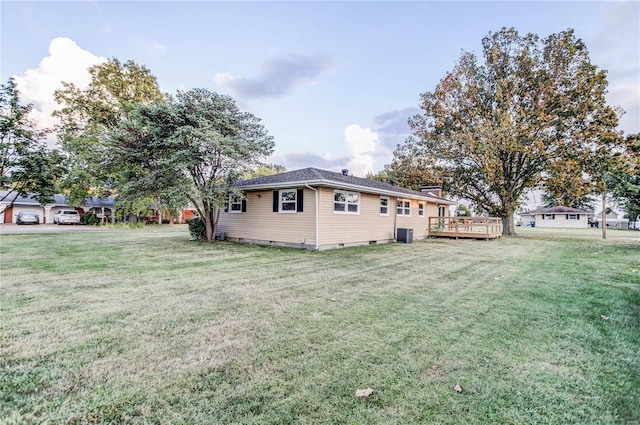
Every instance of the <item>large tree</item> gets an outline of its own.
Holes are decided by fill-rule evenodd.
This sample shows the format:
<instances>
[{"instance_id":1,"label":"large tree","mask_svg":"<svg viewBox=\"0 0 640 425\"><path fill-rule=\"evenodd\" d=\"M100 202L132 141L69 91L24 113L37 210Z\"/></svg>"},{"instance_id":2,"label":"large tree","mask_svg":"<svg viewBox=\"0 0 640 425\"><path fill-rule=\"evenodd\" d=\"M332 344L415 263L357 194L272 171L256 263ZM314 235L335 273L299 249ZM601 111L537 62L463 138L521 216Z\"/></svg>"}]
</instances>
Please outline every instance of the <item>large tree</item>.
<instances>
[{"instance_id":1,"label":"large tree","mask_svg":"<svg viewBox=\"0 0 640 425\"><path fill-rule=\"evenodd\" d=\"M613 196L624 210L631 221L636 221L640 215L640 134L637 133L628 135L625 140L627 149L624 158L625 162L621 164L617 171L611 174L608 181L611 192Z\"/></svg>"},{"instance_id":2,"label":"large tree","mask_svg":"<svg viewBox=\"0 0 640 425\"><path fill-rule=\"evenodd\" d=\"M228 200L232 185L239 177L258 166L273 150L274 142L258 119L252 114L240 111L233 98L202 89L194 89L186 92L179 92L175 98L168 99L166 103L153 105L138 105L134 113L122 122L112 141L110 152L113 167L124 170L119 186L125 195L130 194L146 195L157 193L168 199L182 199L195 207L205 224L205 237L207 241L213 241L220 211Z\"/></svg>"},{"instance_id":3,"label":"large tree","mask_svg":"<svg viewBox=\"0 0 640 425\"><path fill-rule=\"evenodd\" d=\"M407 143L397 146L394 152L394 156L390 164L385 165L383 173L380 173L376 179L385 178L402 187L418 190L426 186L438 186L443 187L447 181L446 170L437 165L431 164L426 156L420 154L421 147L411 143Z\"/></svg>"},{"instance_id":4,"label":"large tree","mask_svg":"<svg viewBox=\"0 0 640 425\"><path fill-rule=\"evenodd\" d=\"M542 203L544 207L549 208L559 206L564 206L588 210L594 210L595 200L593 197L589 196L579 197L575 196L571 190L561 193L558 197L550 193L544 193L542 196Z\"/></svg>"},{"instance_id":5,"label":"large tree","mask_svg":"<svg viewBox=\"0 0 640 425\"><path fill-rule=\"evenodd\" d=\"M87 195L107 196L112 194L116 178L113 170L109 170L104 166L107 153L106 141L113 134L119 123L139 104L151 104L163 102L163 97L155 78L146 67L139 65L132 61L122 62L115 58L89 68L91 79L89 86L82 91L72 83L63 83L63 89L55 92L55 99L62 107L53 113L61 120L57 128L58 138L62 148L68 155L67 167L68 171L64 184L69 193L69 200L81 205Z\"/></svg>"},{"instance_id":6,"label":"large tree","mask_svg":"<svg viewBox=\"0 0 640 425\"><path fill-rule=\"evenodd\" d=\"M51 200L56 192L56 183L64 171L61 165L62 157L57 151L47 149L44 140L48 131L38 129L34 122L30 120L29 113L34 108L32 104L25 105L21 104L19 92L14 79L9 79L7 83L0 86L0 189L3 191L0 198L4 205L1 213L14 203L17 196L33 195L41 204L45 204Z\"/></svg>"},{"instance_id":7,"label":"large tree","mask_svg":"<svg viewBox=\"0 0 640 425\"><path fill-rule=\"evenodd\" d=\"M588 161L596 156L593 152L614 151L620 148L621 137L616 132L617 112L606 104L604 96L607 88L606 73L591 63L586 46L570 29L542 39L533 34L521 35L514 29L503 29L496 33L491 33L483 39L483 64L474 53L463 52L453 70L447 73L433 91L421 95L423 113L410 119L413 136L407 141L431 167L441 166L447 169L451 179L450 194L471 200L476 209L503 218L505 235L515 234L513 215L525 192L587 171Z\"/></svg>"},{"instance_id":8,"label":"large tree","mask_svg":"<svg viewBox=\"0 0 640 425\"><path fill-rule=\"evenodd\" d=\"M274 175L280 173L287 172L286 167L276 164L265 163L258 165L258 167L247 172L241 177L244 179L251 179L265 176Z\"/></svg>"}]
</instances>

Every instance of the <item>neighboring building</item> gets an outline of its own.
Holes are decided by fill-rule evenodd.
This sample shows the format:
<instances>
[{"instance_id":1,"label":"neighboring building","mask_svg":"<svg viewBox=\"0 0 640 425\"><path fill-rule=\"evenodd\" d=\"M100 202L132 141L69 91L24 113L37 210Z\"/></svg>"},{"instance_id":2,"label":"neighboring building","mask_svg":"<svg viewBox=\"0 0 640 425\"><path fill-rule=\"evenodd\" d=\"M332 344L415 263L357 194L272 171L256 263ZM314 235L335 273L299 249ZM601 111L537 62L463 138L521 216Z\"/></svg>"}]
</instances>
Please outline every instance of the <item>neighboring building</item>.
<instances>
[{"instance_id":1,"label":"neighboring building","mask_svg":"<svg viewBox=\"0 0 640 425\"><path fill-rule=\"evenodd\" d=\"M113 221L115 209L115 200L113 197L105 198L92 197L85 200L85 205L78 208L73 207L67 203L65 196L60 194L54 196L53 202L45 205L42 205L31 195L25 197L19 196L15 193L11 193L8 197L6 191L0 191L0 207L0 211L4 210L7 205L10 205L13 200L13 205L8 207L4 212L0 214L0 223L4 224L15 223L15 217L22 211L34 211L38 213L42 224L52 224L54 215L60 210L69 209L75 209L82 215L87 212L93 212L100 218L104 217Z\"/></svg>"},{"instance_id":2,"label":"neighboring building","mask_svg":"<svg viewBox=\"0 0 640 425\"><path fill-rule=\"evenodd\" d=\"M562 206L555 206L557 207L545 208L539 207L535 210L524 212L520 214L521 220L523 226L531 226L547 228L589 228L589 219L593 216L593 212L581 209Z\"/></svg>"},{"instance_id":3,"label":"neighboring building","mask_svg":"<svg viewBox=\"0 0 640 425\"><path fill-rule=\"evenodd\" d=\"M628 218L623 218L624 214L619 214L614 211L609 211L606 215L606 226L611 229L626 230L632 229L635 227L635 223L631 222ZM595 215L593 219L593 226L600 228L600 223L602 216L602 211L601 211Z\"/></svg>"},{"instance_id":4,"label":"neighboring building","mask_svg":"<svg viewBox=\"0 0 640 425\"><path fill-rule=\"evenodd\" d=\"M415 240L427 237L428 216L448 216L448 207L457 204L428 192L419 192L372 180L350 176L345 169L342 174L314 168L297 170L243 181L234 185L243 191L244 199L230 197L228 210L220 214L217 232L219 236L234 241L270 245L300 247L310 249L323 249L346 246L391 242L398 239L399 230L405 237L410 232Z\"/></svg>"}]
</instances>

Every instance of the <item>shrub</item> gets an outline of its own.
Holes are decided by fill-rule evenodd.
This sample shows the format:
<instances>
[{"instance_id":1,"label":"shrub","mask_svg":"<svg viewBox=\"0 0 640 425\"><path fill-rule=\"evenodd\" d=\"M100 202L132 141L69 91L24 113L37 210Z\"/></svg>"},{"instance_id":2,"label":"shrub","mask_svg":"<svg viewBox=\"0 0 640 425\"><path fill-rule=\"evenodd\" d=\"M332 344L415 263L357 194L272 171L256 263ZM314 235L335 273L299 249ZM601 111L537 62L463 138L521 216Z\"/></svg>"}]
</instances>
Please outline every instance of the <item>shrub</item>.
<instances>
[{"instance_id":1,"label":"shrub","mask_svg":"<svg viewBox=\"0 0 640 425\"><path fill-rule=\"evenodd\" d=\"M83 215L81 219L81 222L86 225L91 225L95 226L100 225L101 221L100 218L98 218L96 214L89 212Z\"/></svg>"},{"instance_id":2,"label":"shrub","mask_svg":"<svg viewBox=\"0 0 640 425\"><path fill-rule=\"evenodd\" d=\"M201 240L205 238L205 225L203 220L199 218L195 218L193 219L187 220L189 231L191 235L194 240Z\"/></svg>"}]
</instances>

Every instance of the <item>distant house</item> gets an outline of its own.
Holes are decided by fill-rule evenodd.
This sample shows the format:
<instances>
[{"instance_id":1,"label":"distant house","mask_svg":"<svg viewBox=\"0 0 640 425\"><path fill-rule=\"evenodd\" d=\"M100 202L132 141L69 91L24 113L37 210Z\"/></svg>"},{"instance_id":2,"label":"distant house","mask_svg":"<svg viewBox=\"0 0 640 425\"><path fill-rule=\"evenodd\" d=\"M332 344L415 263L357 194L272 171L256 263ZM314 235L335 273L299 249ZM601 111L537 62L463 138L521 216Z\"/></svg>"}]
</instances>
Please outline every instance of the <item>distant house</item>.
<instances>
[{"instance_id":1,"label":"distant house","mask_svg":"<svg viewBox=\"0 0 640 425\"><path fill-rule=\"evenodd\" d=\"M428 191L420 192L402 188L394 185L348 175L347 169L340 173L313 168L298 170L242 181L234 186L243 191L244 197L230 197L228 209L220 214L217 232L229 240L249 243L319 249L368 244L392 242L398 239L399 232L404 239L410 233L415 240L427 237L428 216L448 216L448 207L457 203L442 198Z\"/></svg>"},{"instance_id":2,"label":"distant house","mask_svg":"<svg viewBox=\"0 0 640 425\"><path fill-rule=\"evenodd\" d=\"M85 204L81 207L76 208L68 204L65 195L58 194L53 196L53 202L42 205L31 195L25 197L19 196L15 193L11 193L8 197L6 191L0 191L0 199L4 199L0 203L0 212L13 202L13 205L8 207L4 212L0 214L0 223L4 224L15 223L15 217L22 211L34 211L38 213L42 224L49 224L53 223L53 217L58 211L66 209L75 209L82 215L88 212L93 212L99 217L107 217L112 220L115 215L115 199L112 197L105 198L89 197L85 200Z\"/></svg>"},{"instance_id":3,"label":"distant house","mask_svg":"<svg viewBox=\"0 0 640 425\"><path fill-rule=\"evenodd\" d=\"M628 218L624 218L624 214L619 214L614 211L609 211L606 215L606 224L607 228L614 229L623 230L627 230L634 227L634 223L629 220ZM593 226L600 228L600 224L602 217L602 211L601 211L595 215L593 221Z\"/></svg>"},{"instance_id":4,"label":"distant house","mask_svg":"<svg viewBox=\"0 0 640 425\"><path fill-rule=\"evenodd\" d=\"M592 211L562 206L555 206L557 207L545 208L539 207L535 210L528 211L521 213L521 220L523 225L528 225L545 228L589 228L589 219L594 216Z\"/></svg>"}]
</instances>

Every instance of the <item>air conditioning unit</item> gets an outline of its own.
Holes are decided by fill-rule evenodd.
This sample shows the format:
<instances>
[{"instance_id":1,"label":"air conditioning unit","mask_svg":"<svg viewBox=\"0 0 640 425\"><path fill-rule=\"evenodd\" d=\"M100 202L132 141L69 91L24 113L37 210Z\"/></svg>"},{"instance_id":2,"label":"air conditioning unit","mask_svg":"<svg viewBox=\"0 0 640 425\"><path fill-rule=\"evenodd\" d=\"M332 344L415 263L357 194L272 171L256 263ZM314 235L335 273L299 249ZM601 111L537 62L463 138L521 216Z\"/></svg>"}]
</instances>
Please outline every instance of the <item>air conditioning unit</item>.
<instances>
[{"instance_id":1,"label":"air conditioning unit","mask_svg":"<svg viewBox=\"0 0 640 425\"><path fill-rule=\"evenodd\" d=\"M411 228L398 228L397 231L397 238L396 238L398 243L412 243L413 241L413 229Z\"/></svg>"}]
</instances>

